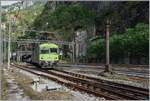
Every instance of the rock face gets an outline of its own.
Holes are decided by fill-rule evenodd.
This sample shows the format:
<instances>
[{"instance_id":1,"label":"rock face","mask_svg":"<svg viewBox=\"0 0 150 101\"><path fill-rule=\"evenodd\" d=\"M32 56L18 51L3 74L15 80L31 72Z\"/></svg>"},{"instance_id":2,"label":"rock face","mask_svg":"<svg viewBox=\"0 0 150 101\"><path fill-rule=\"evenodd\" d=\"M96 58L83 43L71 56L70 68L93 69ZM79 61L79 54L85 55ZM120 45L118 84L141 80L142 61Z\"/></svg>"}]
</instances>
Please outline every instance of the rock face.
<instances>
[{"instance_id":1,"label":"rock face","mask_svg":"<svg viewBox=\"0 0 150 101\"><path fill-rule=\"evenodd\" d=\"M149 15L148 10L149 6L148 4L150 3L146 2L135 2L131 1L133 2L112 2L109 4L108 5L110 6L105 6L105 7L98 11L97 18L99 19L95 19L98 21L96 21L97 31L101 33L105 31L104 28L106 27L102 25L106 25L105 24L106 19L110 19L111 21L111 31L114 33L123 33L126 29L126 28L130 27L134 27L137 23L141 22L148 23L149 19L148 21Z\"/></svg>"},{"instance_id":2,"label":"rock face","mask_svg":"<svg viewBox=\"0 0 150 101\"><path fill-rule=\"evenodd\" d=\"M86 6L94 11L96 11L96 23L95 21L96 33L99 34L99 33L103 34L105 30L106 19L110 19L111 20L112 30L114 32L120 33L124 32L126 28L135 26L137 23L141 22L148 23L149 21L149 3L148 1L142 2L144 1L132 1L128 2L128 1L121 2L117 2L101 1L92 1L84 2L86 1L67 2L69 1L63 2L59 2L59 0L56 4L58 5L56 7L60 5L74 5L78 3L82 5ZM91 34L93 34L92 32Z\"/></svg>"},{"instance_id":3,"label":"rock face","mask_svg":"<svg viewBox=\"0 0 150 101\"><path fill-rule=\"evenodd\" d=\"M88 36L92 37L96 35L103 34L104 34L105 30L105 28L106 20L109 19L111 20L111 29L112 33L123 33L126 29L126 28L135 26L137 23L141 22L148 23L149 19L149 3L148 1L142 2L144 1L130 1L118 2L100 1L87 1L89 2L81 1L55 1L57 2L48 1L45 6L45 8L40 16L47 16L46 14L52 10L53 10L61 5L71 5L80 4L85 6L91 9L96 12L95 25L92 29L88 31Z\"/></svg>"},{"instance_id":4,"label":"rock face","mask_svg":"<svg viewBox=\"0 0 150 101\"><path fill-rule=\"evenodd\" d=\"M122 2L117 2L99 1L92 1L88 2L80 2L80 4L82 4L86 6L95 11L96 11L96 17L95 22L96 32L95 36L97 34L103 34L105 32L105 28L106 20L109 19L111 20L111 31L114 33L123 33L126 29L126 28L130 27L134 27L137 23L141 22L148 23L149 21L149 3L148 1L142 2L138 1Z\"/></svg>"},{"instance_id":5,"label":"rock face","mask_svg":"<svg viewBox=\"0 0 150 101\"><path fill-rule=\"evenodd\" d=\"M76 48L76 56L77 58L81 57L86 56L87 42L87 32L85 31L77 31L76 34L76 42L75 40L76 45L75 50Z\"/></svg>"}]
</instances>

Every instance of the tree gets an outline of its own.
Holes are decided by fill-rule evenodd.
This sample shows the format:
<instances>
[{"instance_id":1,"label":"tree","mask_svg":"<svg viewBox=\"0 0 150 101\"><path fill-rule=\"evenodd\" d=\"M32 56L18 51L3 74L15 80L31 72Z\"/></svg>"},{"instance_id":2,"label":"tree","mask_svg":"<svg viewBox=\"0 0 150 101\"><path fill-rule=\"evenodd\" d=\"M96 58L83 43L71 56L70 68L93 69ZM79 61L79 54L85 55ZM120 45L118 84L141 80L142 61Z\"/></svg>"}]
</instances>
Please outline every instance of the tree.
<instances>
[{"instance_id":1,"label":"tree","mask_svg":"<svg viewBox=\"0 0 150 101\"><path fill-rule=\"evenodd\" d=\"M78 29L86 29L91 26L94 25L95 15L95 13L86 7L79 4L75 4L77 5L67 5L69 6L65 5L60 6L50 15L50 19L49 22L51 22L50 28L51 27L56 30L59 30L60 34L62 32L70 32L67 34L70 34L68 38L70 39L70 38L72 39L71 35L72 36L75 30L76 31Z\"/></svg>"},{"instance_id":2,"label":"tree","mask_svg":"<svg viewBox=\"0 0 150 101\"><path fill-rule=\"evenodd\" d=\"M111 61L115 61L115 63L118 63L118 60L124 59L124 58L129 56L130 59L136 59L140 60L140 58L145 57L148 59L149 53L149 31L148 24L140 23L139 23L133 28L128 28L125 33L119 35L117 34L112 35L110 38L110 53ZM96 40L89 43L88 51L88 55L93 57L96 58L105 58L104 52L105 54L104 47L104 39L100 38ZM99 42L96 44L94 43Z\"/></svg>"}]
</instances>

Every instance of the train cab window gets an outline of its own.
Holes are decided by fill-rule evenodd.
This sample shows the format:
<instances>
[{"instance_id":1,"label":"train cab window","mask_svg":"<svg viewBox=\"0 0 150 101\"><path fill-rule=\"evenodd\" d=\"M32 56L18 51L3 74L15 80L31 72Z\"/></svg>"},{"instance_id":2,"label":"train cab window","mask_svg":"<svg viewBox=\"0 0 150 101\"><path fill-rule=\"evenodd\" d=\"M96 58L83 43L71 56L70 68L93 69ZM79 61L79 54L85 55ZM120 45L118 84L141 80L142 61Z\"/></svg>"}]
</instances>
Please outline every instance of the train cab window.
<instances>
[{"instance_id":1,"label":"train cab window","mask_svg":"<svg viewBox=\"0 0 150 101\"><path fill-rule=\"evenodd\" d=\"M43 49L45 50L41 50L41 54L49 54L49 49Z\"/></svg>"},{"instance_id":2,"label":"train cab window","mask_svg":"<svg viewBox=\"0 0 150 101\"><path fill-rule=\"evenodd\" d=\"M50 49L51 53L57 53L57 48L52 48Z\"/></svg>"}]
</instances>

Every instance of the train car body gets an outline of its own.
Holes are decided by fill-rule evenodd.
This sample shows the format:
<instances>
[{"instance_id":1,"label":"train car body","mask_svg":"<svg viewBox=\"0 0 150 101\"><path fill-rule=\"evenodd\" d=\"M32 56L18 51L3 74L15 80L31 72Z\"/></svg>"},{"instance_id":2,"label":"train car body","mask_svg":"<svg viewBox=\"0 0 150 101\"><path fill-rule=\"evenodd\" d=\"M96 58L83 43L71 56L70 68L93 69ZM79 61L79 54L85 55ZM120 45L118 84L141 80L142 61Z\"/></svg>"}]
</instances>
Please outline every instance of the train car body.
<instances>
[{"instance_id":1,"label":"train car body","mask_svg":"<svg viewBox=\"0 0 150 101\"><path fill-rule=\"evenodd\" d=\"M59 60L59 46L53 43L44 43L42 44L34 44L33 47L34 45L33 51L32 62L39 65L39 66L44 67L53 67L53 66L58 64Z\"/></svg>"}]
</instances>

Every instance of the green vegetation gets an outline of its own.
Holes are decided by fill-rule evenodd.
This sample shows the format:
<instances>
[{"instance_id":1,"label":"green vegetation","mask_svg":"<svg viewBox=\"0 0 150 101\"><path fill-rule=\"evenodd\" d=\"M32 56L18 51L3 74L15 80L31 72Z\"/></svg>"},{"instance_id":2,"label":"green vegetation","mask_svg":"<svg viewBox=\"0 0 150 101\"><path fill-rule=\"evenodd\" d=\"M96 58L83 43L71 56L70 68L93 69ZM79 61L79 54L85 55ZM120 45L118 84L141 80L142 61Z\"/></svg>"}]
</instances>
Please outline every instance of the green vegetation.
<instances>
[{"instance_id":1,"label":"green vegetation","mask_svg":"<svg viewBox=\"0 0 150 101\"><path fill-rule=\"evenodd\" d=\"M110 34L111 32L110 43L110 57L112 62L115 63L124 63L125 59L129 59L129 63L133 63L132 59L133 60L135 60L139 63L144 56L144 59L145 63L148 63L148 23L147 25L148 18L147 20L148 14L148 7L147 2L116 2L112 3L112 2L108 3L108 1L105 6L102 2L97 3L99 4L94 3L91 5L87 3L87 5L82 2L67 4L60 4L55 7L55 9L54 10L52 6L53 2L47 2L42 12L33 22L30 27L35 29L36 30L44 30L52 32L58 32L61 37L62 40L72 41L74 36L74 32L79 29L84 30L85 30L89 33L88 38L93 33L87 31L95 25L97 35L103 35L105 32L105 28L106 20L109 19L111 20L111 29ZM105 62L105 45L104 40L105 39L100 36L101 38L89 43L87 56L89 59L94 60L94 59L98 62ZM35 36L41 35L33 32L31 33L26 34L28 37L35 38ZM100 8L94 9L93 10L94 6L103 6L103 8Z\"/></svg>"},{"instance_id":2,"label":"green vegetation","mask_svg":"<svg viewBox=\"0 0 150 101\"><path fill-rule=\"evenodd\" d=\"M52 32L58 32L62 39L63 40L72 41L73 37L75 31L79 29L85 30L89 33L88 37L90 37L92 33L93 34L91 31L94 26L96 30L96 34L100 35L104 33L105 32L105 28L106 20L109 19L111 20L111 25L112 25L111 29L111 33L120 34L124 33L126 28L134 27L137 23L141 22L146 23L148 22L148 2L75 2L77 3L71 2L55 2L59 4L57 5L56 6L54 2L48 1L50 2L47 2L42 12L35 20L31 26L33 28L36 30L44 30ZM37 36L41 35L33 32L29 34L27 34L27 36L32 38L36 36ZM99 7L97 8L94 7ZM56 8L54 9L51 8Z\"/></svg>"},{"instance_id":3,"label":"green vegetation","mask_svg":"<svg viewBox=\"0 0 150 101\"><path fill-rule=\"evenodd\" d=\"M5 34L5 37L8 37L8 16L11 16L13 20L11 20L12 26L11 40L16 40L20 38L21 37L25 36L25 31L23 30L28 30L32 29L28 27L33 23L36 18L36 17L40 15L44 7L44 3L40 2L36 2L33 6L30 7L25 9L21 9L13 10L13 7L10 11L6 12L3 12L2 15L2 22L6 27L7 28L3 29L3 33ZM11 51L15 52L13 51L15 51L17 46L16 47L16 43L12 42L11 43ZM7 48L6 50L6 51L9 49ZM7 9L9 8L7 7L6 7ZM8 47L8 43L7 46L5 46ZM23 37L26 38L28 37ZM27 33L29 33L28 31ZM7 53L9 52L5 52ZM7 58L7 56L5 57ZM7 59L5 60L7 61Z\"/></svg>"},{"instance_id":4,"label":"green vegetation","mask_svg":"<svg viewBox=\"0 0 150 101\"><path fill-rule=\"evenodd\" d=\"M24 32L23 34L23 29L42 31L56 32L59 40L73 41L75 35L75 31L79 30L83 30L87 32L87 40L91 39L94 35L98 35L100 38L96 39L90 43L89 43L87 56L83 57L81 56L80 61L84 61L88 59L86 57L87 57L91 60L96 60L96 62L105 62L105 45L104 41L105 41L103 37L106 29L106 21L108 18L111 22L110 37L110 49L111 61L114 63L121 63L128 58L129 62L132 63L134 62L131 60L137 60L138 63L144 59L145 63L148 63L148 29L149 13L148 15L149 2L139 2L141 1L133 2L127 2L129 1L121 2L91 2L93 1L87 2L79 2L81 1L73 2L47 1L46 4L39 1L32 6L25 9L19 10L21 11L16 10L11 12L15 19L15 22L13 22L13 31L12 36L15 40L19 37L26 39L29 38L39 38L42 36L46 36L45 33L43 34L35 32ZM2 19L2 23L7 23L7 14L3 14ZM6 25L8 29L8 24L6 24ZM53 39L53 35L52 37L51 39Z\"/></svg>"},{"instance_id":5,"label":"green vegetation","mask_svg":"<svg viewBox=\"0 0 150 101\"><path fill-rule=\"evenodd\" d=\"M1 19L2 23L7 21L7 19L6 14L2 13L2 15Z\"/></svg>"},{"instance_id":6,"label":"green vegetation","mask_svg":"<svg viewBox=\"0 0 150 101\"><path fill-rule=\"evenodd\" d=\"M71 39L69 38L73 35L74 31L78 29L79 28L85 29L92 26L94 23L94 12L93 12L87 8L81 5L71 5L69 6L61 6L55 10L55 11L52 15L51 19L49 20L53 21L52 27L54 27L54 29L58 29L61 32L68 31L70 35L69 35L70 37L66 39ZM64 36L66 36L65 34Z\"/></svg>"},{"instance_id":7,"label":"green vegetation","mask_svg":"<svg viewBox=\"0 0 150 101\"><path fill-rule=\"evenodd\" d=\"M9 12L3 13L2 14L2 23L4 23L5 24L7 28L5 29L6 35L8 32L8 19L7 19L10 14L13 20L11 20L12 22L12 31L11 38L15 39L13 40L17 39L17 38L25 35L25 32L22 30L28 30L26 29L30 30L32 28L28 27L33 23L36 18L36 17L40 15L44 7L44 3L38 2L36 3L32 6L25 9L19 9L19 7L16 8L18 8L17 10L13 10L13 7Z\"/></svg>"},{"instance_id":8,"label":"green vegetation","mask_svg":"<svg viewBox=\"0 0 150 101\"><path fill-rule=\"evenodd\" d=\"M55 31L58 32L62 37L62 39L71 40L72 40L73 35L75 31L75 30L80 29L86 29L94 24L94 21L95 13L88 8L79 4L75 4L77 5L62 5L57 7L54 11L48 12L47 9L44 11L42 12L46 12L47 15L43 14L37 18L33 25L36 28L34 29L40 30L38 29L43 30ZM32 32L31 34L33 34Z\"/></svg>"},{"instance_id":9,"label":"green vegetation","mask_svg":"<svg viewBox=\"0 0 150 101\"><path fill-rule=\"evenodd\" d=\"M128 28L124 34L117 35L115 34L111 36L110 37L110 56L112 61L116 63L123 58L130 58L131 60L134 59L138 59L140 63L140 59L143 57L145 57L147 59L146 63L148 63L149 49L149 35L148 24L139 23L133 28ZM100 60L99 62L105 59L105 42L103 38L102 38L95 40L90 43L89 42L88 53L90 59L94 58Z\"/></svg>"}]
</instances>

